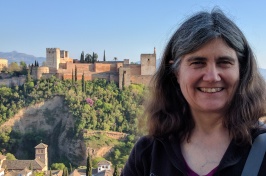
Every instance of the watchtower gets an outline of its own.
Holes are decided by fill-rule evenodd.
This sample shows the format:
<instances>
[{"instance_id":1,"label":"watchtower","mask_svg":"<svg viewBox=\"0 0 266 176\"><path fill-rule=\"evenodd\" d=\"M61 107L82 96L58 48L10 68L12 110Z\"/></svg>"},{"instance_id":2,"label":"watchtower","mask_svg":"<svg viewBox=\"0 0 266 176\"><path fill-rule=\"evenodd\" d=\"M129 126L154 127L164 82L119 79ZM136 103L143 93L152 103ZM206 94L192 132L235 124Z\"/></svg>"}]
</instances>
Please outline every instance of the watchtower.
<instances>
[{"instance_id":1,"label":"watchtower","mask_svg":"<svg viewBox=\"0 0 266 176\"><path fill-rule=\"evenodd\" d=\"M141 75L153 75L155 73L156 69L156 48L154 48L154 53L152 54L141 54Z\"/></svg>"},{"instance_id":2,"label":"watchtower","mask_svg":"<svg viewBox=\"0 0 266 176\"><path fill-rule=\"evenodd\" d=\"M48 152L47 148L48 150L48 145L44 144L45 143L42 143L38 144L35 148L35 159L37 159L41 161L41 162L45 164L46 168L48 168Z\"/></svg>"},{"instance_id":3,"label":"watchtower","mask_svg":"<svg viewBox=\"0 0 266 176\"><path fill-rule=\"evenodd\" d=\"M58 70L60 61L60 49L58 48L46 48L46 66L50 68Z\"/></svg>"}]
</instances>

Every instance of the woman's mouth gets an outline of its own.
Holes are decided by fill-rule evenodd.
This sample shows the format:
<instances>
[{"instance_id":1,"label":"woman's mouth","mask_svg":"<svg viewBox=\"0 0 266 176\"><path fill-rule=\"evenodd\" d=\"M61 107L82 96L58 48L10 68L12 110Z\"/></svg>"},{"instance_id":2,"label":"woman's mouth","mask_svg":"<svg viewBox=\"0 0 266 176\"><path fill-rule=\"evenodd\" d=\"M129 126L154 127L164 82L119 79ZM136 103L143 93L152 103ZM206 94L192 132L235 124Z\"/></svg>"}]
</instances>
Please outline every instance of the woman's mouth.
<instances>
[{"instance_id":1,"label":"woman's mouth","mask_svg":"<svg viewBox=\"0 0 266 176\"><path fill-rule=\"evenodd\" d=\"M198 90L202 91L200 92L209 93L214 93L219 92L223 90L223 88L198 88Z\"/></svg>"}]
</instances>

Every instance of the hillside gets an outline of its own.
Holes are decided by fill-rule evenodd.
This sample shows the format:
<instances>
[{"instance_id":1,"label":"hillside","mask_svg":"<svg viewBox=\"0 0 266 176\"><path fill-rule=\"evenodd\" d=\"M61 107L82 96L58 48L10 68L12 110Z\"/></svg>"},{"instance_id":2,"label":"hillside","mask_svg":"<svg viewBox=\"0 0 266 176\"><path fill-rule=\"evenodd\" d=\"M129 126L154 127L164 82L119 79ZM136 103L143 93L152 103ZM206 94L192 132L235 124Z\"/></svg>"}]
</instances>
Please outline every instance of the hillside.
<instances>
[{"instance_id":1,"label":"hillside","mask_svg":"<svg viewBox=\"0 0 266 176\"><path fill-rule=\"evenodd\" d=\"M20 53L16 51L11 51L13 52L0 52L0 58L4 58L7 59L9 64L12 62L16 62L19 63L20 61L24 61L27 65L31 64L35 62L36 59L40 65L47 59L44 57L35 57L35 56L23 53Z\"/></svg>"},{"instance_id":2,"label":"hillside","mask_svg":"<svg viewBox=\"0 0 266 176\"><path fill-rule=\"evenodd\" d=\"M86 165L86 155L88 151L95 157L106 157L110 152L114 145L99 145L97 142L92 145L88 146L85 141L79 138L71 137L70 138L69 134L74 127L74 120L72 115L68 112L68 108L64 105L63 101L63 97L57 96L47 101L42 102L23 109L18 112L14 117L8 120L8 121L1 125L1 129L11 129L17 133L21 134L25 134L32 131L38 130L48 134L48 138L51 140L46 142L49 143L49 147L48 151L49 163L58 162L57 158L66 158L74 165ZM23 149L23 146L20 145L15 155L17 158L22 159L26 157L24 154L28 152Z\"/></svg>"}]
</instances>

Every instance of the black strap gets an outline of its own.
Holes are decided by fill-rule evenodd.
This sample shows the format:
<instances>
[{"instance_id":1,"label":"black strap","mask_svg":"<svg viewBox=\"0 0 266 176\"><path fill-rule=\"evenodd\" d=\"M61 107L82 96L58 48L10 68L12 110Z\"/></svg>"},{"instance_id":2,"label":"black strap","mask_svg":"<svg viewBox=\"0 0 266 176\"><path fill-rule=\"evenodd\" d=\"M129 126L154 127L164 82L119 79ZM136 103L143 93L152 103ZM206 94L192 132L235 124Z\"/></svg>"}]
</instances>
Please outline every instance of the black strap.
<instances>
[{"instance_id":1,"label":"black strap","mask_svg":"<svg viewBox=\"0 0 266 176\"><path fill-rule=\"evenodd\" d=\"M243 170L241 176L257 176L263 160L266 150L266 133L264 133L257 136L253 143L247 159Z\"/></svg>"}]
</instances>

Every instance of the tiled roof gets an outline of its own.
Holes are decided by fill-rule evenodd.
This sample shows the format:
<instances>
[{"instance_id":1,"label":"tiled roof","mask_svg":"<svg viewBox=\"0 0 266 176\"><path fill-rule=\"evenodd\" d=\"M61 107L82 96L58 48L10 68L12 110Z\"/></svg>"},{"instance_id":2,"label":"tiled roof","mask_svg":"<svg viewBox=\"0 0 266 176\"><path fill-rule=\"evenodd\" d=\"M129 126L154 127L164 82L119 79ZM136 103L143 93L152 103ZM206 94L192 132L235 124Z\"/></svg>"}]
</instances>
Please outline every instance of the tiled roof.
<instances>
[{"instance_id":1,"label":"tiled roof","mask_svg":"<svg viewBox=\"0 0 266 176\"><path fill-rule=\"evenodd\" d=\"M92 175L95 176L104 176L108 175L108 172L110 176L111 174L112 176L111 171L107 171L105 170L98 173L98 170L97 169L93 169L92 171ZM76 169L69 175L72 176L77 176L86 175L86 169Z\"/></svg>"},{"instance_id":2,"label":"tiled roof","mask_svg":"<svg viewBox=\"0 0 266 176\"><path fill-rule=\"evenodd\" d=\"M76 169L69 175L71 176L75 176L86 175L86 169Z\"/></svg>"},{"instance_id":3,"label":"tiled roof","mask_svg":"<svg viewBox=\"0 0 266 176\"><path fill-rule=\"evenodd\" d=\"M32 167L32 169L37 170L42 170L45 165L43 164L45 163L43 163L37 159L33 160L4 160L2 166L4 169L5 167L9 170L22 170L26 168Z\"/></svg>"},{"instance_id":4,"label":"tiled roof","mask_svg":"<svg viewBox=\"0 0 266 176\"><path fill-rule=\"evenodd\" d=\"M34 148L47 148L49 146L43 143L41 143L39 144Z\"/></svg>"},{"instance_id":5,"label":"tiled roof","mask_svg":"<svg viewBox=\"0 0 266 176\"><path fill-rule=\"evenodd\" d=\"M45 163L44 163L37 158L35 160L43 169L45 167Z\"/></svg>"},{"instance_id":6,"label":"tiled roof","mask_svg":"<svg viewBox=\"0 0 266 176\"><path fill-rule=\"evenodd\" d=\"M110 162L106 160L102 160L104 161L100 161L98 164L98 166L105 165L111 165L111 162Z\"/></svg>"},{"instance_id":7,"label":"tiled roof","mask_svg":"<svg viewBox=\"0 0 266 176\"><path fill-rule=\"evenodd\" d=\"M7 176L13 176L22 175L26 175L31 172L32 172L32 171L26 168L24 170L18 171L13 170L9 171L4 175Z\"/></svg>"},{"instance_id":8,"label":"tiled roof","mask_svg":"<svg viewBox=\"0 0 266 176\"><path fill-rule=\"evenodd\" d=\"M51 175L54 176L62 176L63 174L63 170L51 170ZM46 170L45 176L50 176L50 170L48 170L47 172Z\"/></svg>"}]
</instances>

